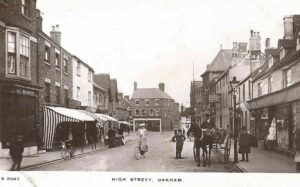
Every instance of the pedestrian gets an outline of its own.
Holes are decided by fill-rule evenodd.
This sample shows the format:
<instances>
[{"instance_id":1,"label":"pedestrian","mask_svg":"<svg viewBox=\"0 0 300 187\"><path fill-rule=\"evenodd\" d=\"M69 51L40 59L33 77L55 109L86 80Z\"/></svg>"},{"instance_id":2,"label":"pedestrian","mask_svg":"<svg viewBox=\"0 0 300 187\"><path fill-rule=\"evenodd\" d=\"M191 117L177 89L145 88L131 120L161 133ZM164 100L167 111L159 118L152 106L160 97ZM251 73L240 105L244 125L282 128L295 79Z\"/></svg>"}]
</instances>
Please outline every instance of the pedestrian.
<instances>
[{"instance_id":1,"label":"pedestrian","mask_svg":"<svg viewBox=\"0 0 300 187\"><path fill-rule=\"evenodd\" d=\"M248 155L250 152L250 145L251 141L250 137L251 138L249 134L247 133L246 128L244 125L242 128L242 131L239 138L239 153L242 154L242 160L239 161L244 161L248 162L249 160ZM245 154L246 156L246 161L245 158Z\"/></svg>"},{"instance_id":2,"label":"pedestrian","mask_svg":"<svg viewBox=\"0 0 300 187\"><path fill-rule=\"evenodd\" d=\"M16 165L17 166L16 170L19 171L21 167L21 163L23 156L22 154L24 150L23 141L23 136L19 135L13 140L13 141L10 146L9 151L10 156L12 157L13 163L11 169L11 171L15 170Z\"/></svg>"},{"instance_id":3,"label":"pedestrian","mask_svg":"<svg viewBox=\"0 0 300 187\"><path fill-rule=\"evenodd\" d=\"M182 156L181 155L184 143L184 142L186 138L182 133L182 130L180 129L178 129L177 134L175 134L172 138L172 142L176 142L176 159L182 159Z\"/></svg>"},{"instance_id":4,"label":"pedestrian","mask_svg":"<svg viewBox=\"0 0 300 187\"><path fill-rule=\"evenodd\" d=\"M127 128L128 136L130 133L130 126L128 124Z\"/></svg>"},{"instance_id":5,"label":"pedestrian","mask_svg":"<svg viewBox=\"0 0 300 187\"><path fill-rule=\"evenodd\" d=\"M34 129L34 133L38 149L39 150L41 150L43 147L42 135L40 123L37 123L35 128Z\"/></svg>"},{"instance_id":6,"label":"pedestrian","mask_svg":"<svg viewBox=\"0 0 300 187\"><path fill-rule=\"evenodd\" d=\"M146 157L144 155L147 151L148 153L147 137L147 129L145 128L145 124L143 123L139 125L138 134L137 134L139 139L138 143L140 148L141 157L144 158Z\"/></svg>"},{"instance_id":7,"label":"pedestrian","mask_svg":"<svg viewBox=\"0 0 300 187\"><path fill-rule=\"evenodd\" d=\"M108 142L109 148L111 148L115 147L115 145L114 141L115 143L116 131L111 128L111 125L109 125L109 129L107 133L108 138Z\"/></svg>"}]
</instances>

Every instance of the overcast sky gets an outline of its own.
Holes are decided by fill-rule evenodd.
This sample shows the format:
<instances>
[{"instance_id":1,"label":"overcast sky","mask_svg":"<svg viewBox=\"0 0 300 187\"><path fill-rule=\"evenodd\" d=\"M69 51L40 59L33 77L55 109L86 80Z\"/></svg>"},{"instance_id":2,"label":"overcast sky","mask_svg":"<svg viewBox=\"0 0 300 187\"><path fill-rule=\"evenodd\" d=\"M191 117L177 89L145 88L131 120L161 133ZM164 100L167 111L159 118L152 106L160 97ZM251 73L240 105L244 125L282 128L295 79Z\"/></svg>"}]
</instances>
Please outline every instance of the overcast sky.
<instances>
[{"instance_id":1,"label":"overcast sky","mask_svg":"<svg viewBox=\"0 0 300 187\"><path fill-rule=\"evenodd\" d=\"M133 82L138 81L138 87L158 87L158 82L165 82L166 92L178 102L189 106L190 83L193 78L193 61L195 64L195 80L200 80L200 75L205 71L206 65L210 63L220 49L220 44L225 48L232 49L232 41L243 42L248 42L251 29L261 33L263 47L265 43L265 38L270 37L272 46L277 46L277 40L283 36L283 16L300 13L300 0L178 0L55 0L38 0L37 7L42 11L44 20L43 25L44 32L49 34L52 25L59 24L62 35L62 46L70 52L74 54L94 68L96 73L109 73L111 77L117 79L119 91L131 95L133 91Z\"/></svg>"}]
</instances>

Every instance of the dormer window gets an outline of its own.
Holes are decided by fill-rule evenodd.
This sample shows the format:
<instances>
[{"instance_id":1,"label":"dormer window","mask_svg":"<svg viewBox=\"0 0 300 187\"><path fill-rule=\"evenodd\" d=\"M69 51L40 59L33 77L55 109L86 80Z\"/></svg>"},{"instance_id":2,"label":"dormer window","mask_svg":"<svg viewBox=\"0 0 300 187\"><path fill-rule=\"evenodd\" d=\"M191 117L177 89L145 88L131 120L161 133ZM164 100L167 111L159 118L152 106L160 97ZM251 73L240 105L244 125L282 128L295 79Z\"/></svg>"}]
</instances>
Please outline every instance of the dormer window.
<instances>
[{"instance_id":1,"label":"dormer window","mask_svg":"<svg viewBox=\"0 0 300 187\"><path fill-rule=\"evenodd\" d=\"M268 66L269 68L273 66L274 61L273 60L273 56L269 56L268 61Z\"/></svg>"}]
</instances>

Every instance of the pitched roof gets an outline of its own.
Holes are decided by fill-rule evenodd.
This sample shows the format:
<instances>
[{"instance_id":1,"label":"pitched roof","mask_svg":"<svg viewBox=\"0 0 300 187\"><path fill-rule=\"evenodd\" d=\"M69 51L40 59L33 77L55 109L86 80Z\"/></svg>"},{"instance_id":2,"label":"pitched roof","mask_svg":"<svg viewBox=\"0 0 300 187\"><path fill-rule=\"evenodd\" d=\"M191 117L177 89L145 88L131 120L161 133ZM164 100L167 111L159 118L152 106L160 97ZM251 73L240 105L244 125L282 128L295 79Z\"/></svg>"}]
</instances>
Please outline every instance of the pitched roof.
<instances>
[{"instance_id":1,"label":"pitched roof","mask_svg":"<svg viewBox=\"0 0 300 187\"><path fill-rule=\"evenodd\" d=\"M165 92L157 88L139 88L133 92L132 99L166 99L175 100L171 97Z\"/></svg>"},{"instance_id":2,"label":"pitched roof","mask_svg":"<svg viewBox=\"0 0 300 187\"><path fill-rule=\"evenodd\" d=\"M279 50L281 46L284 46L282 47L286 49L289 48L294 48L296 45L296 40L294 39L279 39L278 42L278 48Z\"/></svg>"},{"instance_id":3,"label":"pitched roof","mask_svg":"<svg viewBox=\"0 0 300 187\"><path fill-rule=\"evenodd\" d=\"M230 49L223 49L219 51L219 52L214 59L208 66L207 64L207 68L206 71L200 76L204 76L207 73L213 71L222 71L224 70L231 65L232 59L232 50Z\"/></svg>"},{"instance_id":4,"label":"pitched roof","mask_svg":"<svg viewBox=\"0 0 300 187\"><path fill-rule=\"evenodd\" d=\"M105 89L109 89L110 87L110 75L108 74L94 74L93 79L96 84Z\"/></svg>"},{"instance_id":5,"label":"pitched roof","mask_svg":"<svg viewBox=\"0 0 300 187\"><path fill-rule=\"evenodd\" d=\"M255 78L254 80L253 78L253 81L258 79L266 75L268 75L278 69L282 67L287 64L291 63L300 58L300 50L296 51L295 50L291 50L290 52L289 50L289 54L288 52L285 57L278 62L274 64L271 68L266 68L259 73Z\"/></svg>"}]
</instances>

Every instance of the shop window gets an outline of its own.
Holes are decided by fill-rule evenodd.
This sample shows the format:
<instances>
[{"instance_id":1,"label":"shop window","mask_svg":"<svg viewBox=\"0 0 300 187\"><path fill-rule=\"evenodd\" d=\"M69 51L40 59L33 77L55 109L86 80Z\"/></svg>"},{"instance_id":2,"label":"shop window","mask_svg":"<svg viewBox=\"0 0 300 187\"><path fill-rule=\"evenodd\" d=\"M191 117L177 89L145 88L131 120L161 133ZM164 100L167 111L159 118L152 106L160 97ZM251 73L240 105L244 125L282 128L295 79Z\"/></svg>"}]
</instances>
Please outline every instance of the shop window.
<instances>
[{"instance_id":1,"label":"shop window","mask_svg":"<svg viewBox=\"0 0 300 187\"><path fill-rule=\"evenodd\" d=\"M48 102L49 104L50 100L50 83L46 82L45 83L45 102Z\"/></svg>"}]
</instances>

